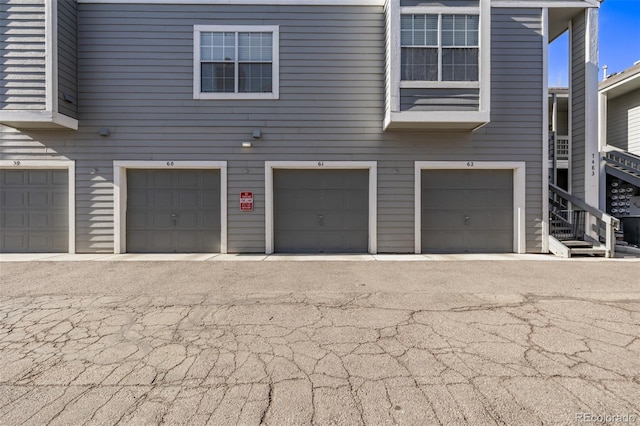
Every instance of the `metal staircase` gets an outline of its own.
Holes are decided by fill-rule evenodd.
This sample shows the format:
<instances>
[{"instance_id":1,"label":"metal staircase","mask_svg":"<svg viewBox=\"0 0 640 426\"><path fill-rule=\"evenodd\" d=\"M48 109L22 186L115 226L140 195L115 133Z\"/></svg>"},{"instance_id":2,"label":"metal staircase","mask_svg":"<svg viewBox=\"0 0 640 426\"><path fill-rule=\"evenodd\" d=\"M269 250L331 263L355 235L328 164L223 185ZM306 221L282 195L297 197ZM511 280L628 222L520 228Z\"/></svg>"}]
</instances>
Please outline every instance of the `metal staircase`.
<instances>
[{"instance_id":1,"label":"metal staircase","mask_svg":"<svg viewBox=\"0 0 640 426\"><path fill-rule=\"evenodd\" d=\"M615 244L615 232L619 227L619 220L587 204L582 200L568 193L555 185L549 184L549 250L557 256L569 258L576 255L583 255L613 257Z\"/></svg>"},{"instance_id":2,"label":"metal staircase","mask_svg":"<svg viewBox=\"0 0 640 426\"><path fill-rule=\"evenodd\" d=\"M640 157L630 153L608 145L603 149L603 157L605 164L605 169L606 173L625 181L636 186L640 187Z\"/></svg>"}]
</instances>

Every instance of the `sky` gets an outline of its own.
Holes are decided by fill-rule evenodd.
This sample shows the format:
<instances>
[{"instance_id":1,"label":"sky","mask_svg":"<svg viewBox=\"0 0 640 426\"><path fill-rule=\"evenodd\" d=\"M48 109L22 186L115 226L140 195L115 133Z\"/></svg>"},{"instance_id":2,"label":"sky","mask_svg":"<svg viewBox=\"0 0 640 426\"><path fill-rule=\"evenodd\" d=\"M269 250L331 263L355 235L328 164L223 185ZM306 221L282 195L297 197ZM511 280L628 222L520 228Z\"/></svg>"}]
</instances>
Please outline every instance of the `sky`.
<instances>
[{"instance_id":1,"label":"sky","mask_svg":"<svg viewBox=\"0 0 640 426\"><path fill-rule=\"evenodd\" d=\"M599 80L603 79L603 66L608 65L608 75L628 69L637 61L640 61L640 0L606 0L600 5L599 20ZM568 41L567 32L549 44L549 87L568 87Z\"/></svg>"}]
</instances>

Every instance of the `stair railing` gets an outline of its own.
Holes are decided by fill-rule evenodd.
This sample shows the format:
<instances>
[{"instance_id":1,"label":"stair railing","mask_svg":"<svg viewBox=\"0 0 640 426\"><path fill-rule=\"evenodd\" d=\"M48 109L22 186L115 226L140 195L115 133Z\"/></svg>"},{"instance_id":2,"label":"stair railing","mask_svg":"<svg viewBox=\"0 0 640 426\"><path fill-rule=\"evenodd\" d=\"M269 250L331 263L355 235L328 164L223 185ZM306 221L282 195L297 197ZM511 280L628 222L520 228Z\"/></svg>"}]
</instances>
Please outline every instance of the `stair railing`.
<instances>
[{"instance_id":1,"label":"stair railing","mask_svg":"<svg viewBox=\"0 0 640 426\"><path fill-rule=\"evenodd\" d=\"M640 174L640 157L630 153L617 148L610 145L607 145L603 150L603 154L605 161L615 164L621 168L636 174Z\"/></svg>"},{"instance_id":2,"label":"stair railing","mask_svg":"<svg viewBox=\"0 0 640 426\"><path fill-rule=\"evenodd\" d=\"M604 243L607 257L612 257L615 249L615 231L619 229L620 223L618 219L605 213L554 185L550 183L549 188L549 225L550 235L561 241L573 239L582 240L587 236L587 224L591 223L593 232L597 237L598 242Z\"/></svg>"}]
</instances>

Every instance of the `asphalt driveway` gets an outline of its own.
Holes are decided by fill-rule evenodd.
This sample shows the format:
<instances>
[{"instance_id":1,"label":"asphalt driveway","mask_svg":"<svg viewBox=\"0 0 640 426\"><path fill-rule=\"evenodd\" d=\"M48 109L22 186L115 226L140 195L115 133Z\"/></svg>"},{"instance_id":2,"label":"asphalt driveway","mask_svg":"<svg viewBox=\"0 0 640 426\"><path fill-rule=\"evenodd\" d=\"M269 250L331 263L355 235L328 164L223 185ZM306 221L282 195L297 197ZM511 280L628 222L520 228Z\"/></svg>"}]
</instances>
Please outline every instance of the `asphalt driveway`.
<instances>
[{"instance_id":1,"label":"asphalt driveway","mask_svg":"<svg viewBox=\"0 0 640 426\"><path fill-rule=\"evenodd\" d=\"M0 262L0 425L150 424L279 425L327 424L359 425L522 424L640 423L640 261L593 260L555 261L283 262Z\"/></svg>"}]
</instances>

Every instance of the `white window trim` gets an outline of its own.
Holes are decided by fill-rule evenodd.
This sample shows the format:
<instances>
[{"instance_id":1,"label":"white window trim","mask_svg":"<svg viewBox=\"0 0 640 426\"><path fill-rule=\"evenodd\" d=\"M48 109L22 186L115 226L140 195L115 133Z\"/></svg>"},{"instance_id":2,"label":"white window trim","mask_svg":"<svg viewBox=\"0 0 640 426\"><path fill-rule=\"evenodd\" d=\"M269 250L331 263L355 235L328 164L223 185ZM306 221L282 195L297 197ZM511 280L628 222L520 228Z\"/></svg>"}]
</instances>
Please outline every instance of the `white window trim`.
<instances>
[{"instance_id":1,"label":"white window trim","mask_svg":"<svg viewBox=\"0 0 640 426\"><path fill-rule=\"evenodd\" d=\"M194 43L193 62L193 98L196 99L269 99L279 99L279 26L236 26L214 25L194 25L193 30L194 34L193 39ZM201 92L201 72L200 49L200 34L203 32L269 32L273 33L272 46L272 92L268 93L217 93Z\"/></svg>"},{"instance_id":2,"label":"white window trim","mask_svg":"<svg viewBox=\"0 0 640 426\"><path fill-rule=\"evenodd\" d=\"M389 121L395 121L392 117L393 113L406 114L400 111L400 88L409 82L401 80L401 26L400 22L402 14L429 14L433 13L458 14L479 14L479 48L479 75L478 82L470 82L479 84L479 110L487 118L483 121L487 121L490 110L491 77L490 79L491 63L490 37L491 33L491 0L479 0L479 8L434 6L400 7L400 0L389 0L390 49L391 53L389 58L391 62L390 66L388 87L390 88L390 98L391 102L389 111L385 120L385 129ZM458 82L454 81L438 82L411 82L408 87L415 88L469 88L469 82ZM455 112L449 114L464 120L469 112Z\"/></svg>"},{"instance_id":3,"label":"white window trim","mask_svg":"<svg viewBox=\"0 0 640 426\"><path fill-rule=\"evenodd\" d=\"M220 197L221 219L221 244L220 253L227 253L227 161L113 161L114 173L114 254L119 254L126 253L126 219L127 197L127 169L163 169L167 170L182 169L209 169L220 170Z\"/></svg>"},{"instance_id":4,"label":"white window trim","mask_svg":"<svg viewBox=\"0 0 640 426\"><path fill-rule=\"evenodd\" d=\"M274 192L273 181L273 169L313 169L320 170L343 169L369 169L369 215L368 226L369 230L368 245L368 253L377 254L377 161L265 161L265 254L272 254L274 251L274 217L273 210L274 206L273 199Z\"/></svg>"},{"instance_id":5,"label":"white window trim","mask_svg":"<svg viewBox=\"0 0 640 426\"><path fill-rule=\"evenodd\" d=\"M526 166L525 162L456 161L415 161L415 181L414 220L415 226L414 230L415 240L415 253L420 255L422 250L421 229L421 170L476 170L480 169L489 170L500 170L509 169L513 170L513 227L514 231L513 240L513 252L521 254L526 252Z\"/></svg>"},{"instance_id":6,"label":"white window trim","mask_svg":"<svg viewBox=\"0 0 640 426\"><path fill-rule=\"evenodd\" d=\"M480 54L480 24L480 8L456 7L429 7L401 7L400 18L404 15L436 15L438 19L437 28L437 45L433 46L406 46L411 47L438 49L438 61L437 80L400 80L400 87L405 88L405 83L413 83L408 87L417 88L434 88L445 87L468 88L470 83L475 83L479 88L480 74L480 63L481 59ZM446 49L459 49L469 48L478 49L478 80L468 81L446 80L442 80L443 50ZM474 15L478 16L478 44L475 46L442 46L442 19L443 15ZM400 43L400 49L402 49L402 43ZM402 72L402 65L400 69Z\"/></svg>"},{"instance_id":7,"label":"white window trim","mask_svg":"<svg viewBox=\"0 0 640 426\"><path fill-rule=\"evenodd\" d=\"M0 160L0 169L24 170L25 169L66 169L68 173L68 253L72 254L76 253L76 222L75 209L76 211L75 189L76 185L75 161L71 160L26 160L17 159L13 160Z\"/></svg>"}]
</instances>

